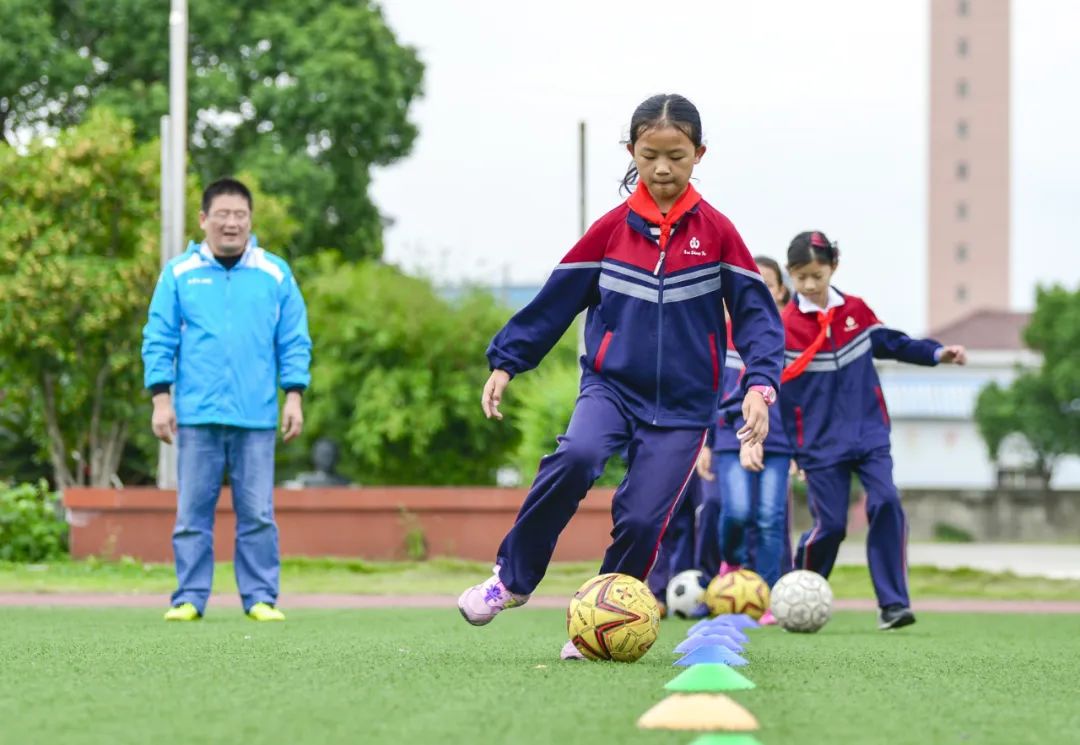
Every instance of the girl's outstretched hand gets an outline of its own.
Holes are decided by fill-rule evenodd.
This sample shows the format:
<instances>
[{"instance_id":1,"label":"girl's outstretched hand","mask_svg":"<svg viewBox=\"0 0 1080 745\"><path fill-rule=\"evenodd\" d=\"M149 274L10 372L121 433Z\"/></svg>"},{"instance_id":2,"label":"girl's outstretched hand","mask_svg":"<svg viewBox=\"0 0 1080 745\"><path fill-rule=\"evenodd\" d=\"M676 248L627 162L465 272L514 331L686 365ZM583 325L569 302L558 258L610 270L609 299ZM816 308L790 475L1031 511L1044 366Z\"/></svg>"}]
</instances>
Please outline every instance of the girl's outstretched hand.
<instances>
[{"instance_id":1,"label":"girl's outstretched hand","mask_svg":"<svg viewBox=\"0 0 1080 745\"><path fill-rule=\"evenodd\" d=\"M769 428L768 406L761 394L755 391L748 391L744 398L742 409L745 424L737 433L737 437L743 446L752 446L762 444L767 436Z\"/></svg>"},{"instance_id":2,"label":"girl's outstretched hand","mask_svg":"<svg viewBox=\"0 0 1080 745\"><path fill-rule=\"evenodd\" d=\"M502 420L503 416L499 410L502 396L510 380L510 374L503 370L497 368L491 374L483 389L482 400L482 407L487 418Z\"/></svg>"},{"instance_id":3,"label":"girl's outstretched hand","mask_svg":"<svg viewBox=\"0 0 1080 745\"><path fill-rule=\"evenodd\" d=\"M800 468L794 459L790 461L789 472L789 478L796 479L803 483L807 482L804 470Z\"/></svg>"},{"instance_id":4,"label":"girl's outstretched hand","mask_svg":"<svg viewBox=\"0 0 1080 745\"><path fill-rule=\"evenodd\" d=\"M763 445L758 445L752 446L743 445L740 449L740 464L746 470L753 472L762 472L764 469L764 454Z\"/></svg>"},{"instance_id":5,"label":"girl's outstretched hand","mask_svg":"<svg viewBox=\"0 0 1080 745\"><path fill-rule=\"evenodd\" d=\"M966 348L962 345L947 345L942 348L939 362L943 364L953 364L964 365L967 361Z\"/></svg>"},{"instance_id":6,"label":"girl's outstretched hand","mask_svg":"<svg viewBox=\"0 0 1080 745\"><path fill-rule=\"evenodd\" d=\"M706 444L699 453L695 466L698 476L705 481L711 481L715 480L715 476L712 471L712 449Z\"/></svg>"}]
</instances>

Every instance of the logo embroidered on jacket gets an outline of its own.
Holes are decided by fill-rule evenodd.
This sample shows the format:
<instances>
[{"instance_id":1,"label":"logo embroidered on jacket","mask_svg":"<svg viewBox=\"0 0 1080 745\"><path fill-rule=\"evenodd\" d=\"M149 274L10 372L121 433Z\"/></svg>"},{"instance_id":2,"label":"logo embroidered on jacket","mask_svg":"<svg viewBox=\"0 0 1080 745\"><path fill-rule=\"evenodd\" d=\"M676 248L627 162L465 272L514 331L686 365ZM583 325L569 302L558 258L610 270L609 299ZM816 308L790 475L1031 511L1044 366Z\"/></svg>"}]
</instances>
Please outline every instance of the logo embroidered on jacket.
<instances>
[{"instance_id":1,"label":"logo embroidered on jacket","mask_svg":"<svg viewBox=\"0 0 1080 745\"><path fill-rule=\"evenodd\" d=\"M852 316L847 316L845 323L845 330L850 331L855 330L858 326L858 324Z\"/></svg>"},{"instance_id":2,"label":"logo embroidered on jacket","mask_svg":"<svg viewBox=\"0 0 1080 745\"><path fill-rule=\"evenodd\" d=\"M193 277L188 279L187 284L190 285L194 284L209 285L213 284L212 278L207 277L201 278L197 277Z\"/></svg>"},{"instance_id":3,"label":"logo embroidered on jacket","mask_svg":"<svg viewBox=\"0 0 1080 745\"><path fill-rule=\"evenodd\" d=\"M685 255L700 256L705 256L707 251L699 250L701 245L699 240L696 236L691 238L689 244L689 248L683 250Z\"/></svg>"}]
</instances>

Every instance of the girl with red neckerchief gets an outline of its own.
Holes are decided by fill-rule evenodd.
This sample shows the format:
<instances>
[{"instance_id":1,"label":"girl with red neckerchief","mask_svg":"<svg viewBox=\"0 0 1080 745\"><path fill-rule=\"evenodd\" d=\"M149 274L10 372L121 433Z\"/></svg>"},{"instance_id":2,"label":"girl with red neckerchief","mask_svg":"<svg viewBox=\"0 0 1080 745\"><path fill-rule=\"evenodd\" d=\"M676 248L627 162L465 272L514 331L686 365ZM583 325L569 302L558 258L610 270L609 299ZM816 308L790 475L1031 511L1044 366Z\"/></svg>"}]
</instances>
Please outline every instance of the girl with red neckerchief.
<instances>
[{"instance_id":1,"label":"girl with red neckerchief","mask_svg":"<svg viewBox=\"0 0 1080 745\"><path fill-rule=\"evenodd\" d=\"M774 401L782 362L783 334L775 304L752 258L731 222L701 197L689 182L694 168L706 152L699 113L691 102L679 95L657 95L639 105L632 116L627 149L634 160L622 182L628 190L636 185L629 199L599 219L562 260L534 300L514 316L491 342L487 354L492 372L481 397L485 416L501 419L500 402L511 377L536 367L581 311L587 311L580 393L570 422L555 451L541 460L537 475L514 523L498 550L494 575L464 592L458 601L462 615L473 625L484 625L502 610L523 605L545 573L558 538L611 455L626 453L628 473L614 495L612 540L599 570L646 578L654 564L666 526L684 495L719 399L726 344L725 304L733 319L734 343L746 365L743 439L760 443L768 432L768 405ZM572 643L566 643L563 658L581 657ZM540 215L534 229L544 229Z\"/></svg>"}]
</instances>

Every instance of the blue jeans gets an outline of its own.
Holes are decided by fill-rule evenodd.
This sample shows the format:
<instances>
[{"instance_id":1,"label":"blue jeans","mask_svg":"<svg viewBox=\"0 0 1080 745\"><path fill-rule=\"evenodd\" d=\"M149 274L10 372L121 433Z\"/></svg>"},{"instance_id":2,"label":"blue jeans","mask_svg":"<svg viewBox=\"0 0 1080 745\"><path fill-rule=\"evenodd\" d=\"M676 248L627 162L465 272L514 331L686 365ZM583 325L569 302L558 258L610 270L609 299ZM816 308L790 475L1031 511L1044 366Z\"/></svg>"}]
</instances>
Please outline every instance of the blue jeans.
<instances>
[{"instance_id":1,"label":"blue jeans","mask_svg":"<svg viewBox=\"0 0 1080 745\"><path fill-rule=\"evenodd\" d=\"M278 595L280 567L277 525L274 520L273 505L275 430L261 430L213 425L180 427L177 436L178 460L178 491L176 524L172 535L178 587L172 596L172 605L190 602L203 614L211 591L214 564L213 549L214 518L224 474L228 470L236 519L235 575L245 612L258 602L275 603Z\"/></svg>"},{"instance_id":2,"label":"blue jeans","mask_svg":"<svg viewBox=\"0 0 1080 745\"><path fill-rule=\"evenodd\" d=\"M731 564L750 565L747 537L752 521L757 526L757 543L752 568L772 587L782 574L785 552L784 543L789 540L787 518L788 503L787 498L790 455L765 453L764 471L757 473L746 470L740 464L738 451L724 451L715 453L717 479L722 497L721 520L721 546L724 560ZM753 496L756 486L759 494L755 511Z\"/></svg>"}]
</instances>

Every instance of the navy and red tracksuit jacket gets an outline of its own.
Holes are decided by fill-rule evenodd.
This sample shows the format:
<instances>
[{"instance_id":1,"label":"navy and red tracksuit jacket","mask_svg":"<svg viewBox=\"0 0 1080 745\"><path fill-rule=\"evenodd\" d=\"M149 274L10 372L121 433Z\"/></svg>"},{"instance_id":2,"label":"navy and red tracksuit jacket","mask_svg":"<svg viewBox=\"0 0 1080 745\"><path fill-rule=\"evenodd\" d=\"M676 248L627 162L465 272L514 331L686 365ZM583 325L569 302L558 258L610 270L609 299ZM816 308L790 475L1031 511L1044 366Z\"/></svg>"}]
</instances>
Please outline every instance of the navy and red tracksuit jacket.
<instances>
[{"instance_id":1,"label":"navy and red tracksuit jacket","mask_svg":"<svg viewBox=\"0 0 1080 745\"><path fill-rule=\"evenodd\" d=\"M729 336L729 342L723 376L723 392L714 427L709 439L713 452L736 451L741 450L741 442L735 434L744 426L745 421L742 415L742 405L744 398L741 381L745 373L745 367L738 352L734 347ZM768 454L778 454L791 455L792 449L783 427L780 406L775 404L769 407L769 432L764 443L764 451Z\"/></svg>"},{"instance_id":2,"label":"navy and red tracksuit jacket","mask_svg":"<svg viewBox=\"0 0 1080 745\"><path fill-rule=\"evenodd\" d=\"M836 309L824 343L801 375L784 383L780 391L780 409L784 427L799 466L805 469L834 465L845 461L858 460L877 448L890 446L890 419L873 359L894 359L919 365L932 366L937 364L937 350L943 345L931 339L913 339L902 332L886 328L861 298L839 293L844 302ZM797 294L781 313L786 333L785 361L789 366L809 347L820 332L818 312L802 312Z\"/></svg>"},{"instance_id":3,"label":"navy and red tracksuit jacket","mask_svg":"<svg viewBox=\"0 0 1080 745\"><path fill-rule=\"evenodd\" d=\"M717 411L726 346L725 302L733 319L734 343L747 367L741 385L778 385L783 356L783 332L776 306L737 230L725 216L692 192L694 204L675 224L662 252L656 228L633 209L634 196L599 219L561 261L534 300L512 317L486 350L490 366L514 375L536 367L581 311L587 309L581 388L597 383L614 391L637 419L661 427L709 427Z\"/></svg>"}]
</instances>

